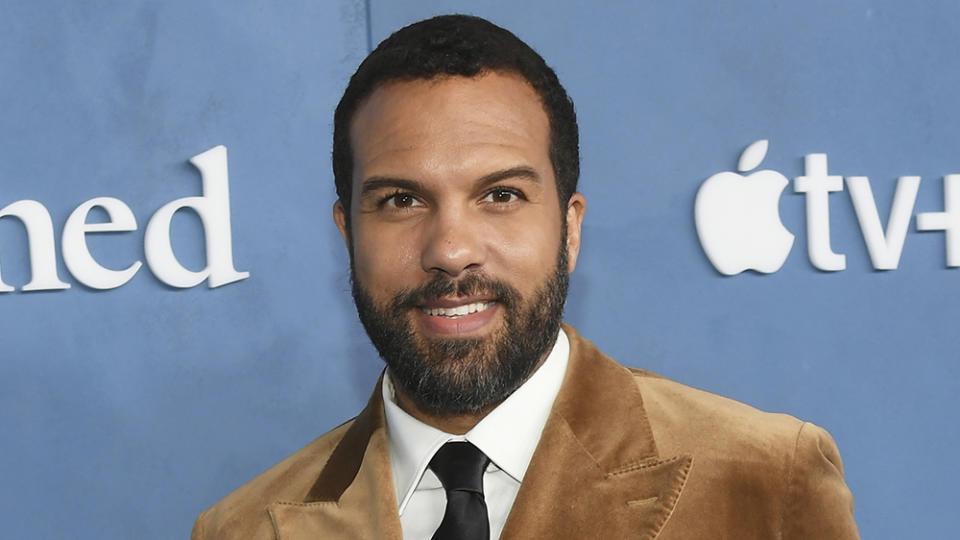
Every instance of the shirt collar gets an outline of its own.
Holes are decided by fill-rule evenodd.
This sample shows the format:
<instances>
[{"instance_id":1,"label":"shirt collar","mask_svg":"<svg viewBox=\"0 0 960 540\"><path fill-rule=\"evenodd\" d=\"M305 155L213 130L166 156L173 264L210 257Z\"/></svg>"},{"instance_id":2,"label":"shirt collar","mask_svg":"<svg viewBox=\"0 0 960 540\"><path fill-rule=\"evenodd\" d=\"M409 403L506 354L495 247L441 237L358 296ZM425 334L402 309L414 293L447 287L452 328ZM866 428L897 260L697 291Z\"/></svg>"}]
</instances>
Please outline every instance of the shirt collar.
<instances>
[{"instance_id":1,"label":"shirt collar","mask_svg":"<svg viewBox=\"0 0 960 540\"><path fill-rule=\"evenodd\" d=\"M522 481L565 374L569 356L569 340L561 329L553 347L543 364L516 390L479 422L476 426L461 437L447 433L426 424L409 415L396 404L393 385L388 371L384 374L382 388L393 478L400 515L417 486L435 452L448 441L458 439L470 441L488 456L494 464L518 482Z\"/></svg>"}]
</instances>

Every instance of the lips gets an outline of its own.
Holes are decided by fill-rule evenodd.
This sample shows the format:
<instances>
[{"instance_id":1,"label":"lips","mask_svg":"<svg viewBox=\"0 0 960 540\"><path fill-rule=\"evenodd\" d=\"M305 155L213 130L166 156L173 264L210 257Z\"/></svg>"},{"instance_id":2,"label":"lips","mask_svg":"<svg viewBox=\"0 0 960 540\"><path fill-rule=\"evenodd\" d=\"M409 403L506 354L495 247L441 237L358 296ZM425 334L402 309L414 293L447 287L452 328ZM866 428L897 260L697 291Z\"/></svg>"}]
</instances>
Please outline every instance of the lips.
<instances>
[{"instance_id":1,"label":"lips","mask_svg":"<svg viewBox=\"0 0 960 540\"><path fill-rule=\"evenodd\" d=\"M487 299L442 299L426 303L418 308L417 318L425 329L431 333L446 335L458 335L482 332L493 320L500 307L500 303Z\"/></svg>"},{"instance_id":2,"label":"lips","mask_svg":"<svg viewBox=\"0 0 960 540\"><path fill-rule=\"evenodd\" d=\"M439 316L452 318L464 316L483 311L493 306L495 302L489 301L481 301L449 307L422 307L421 310L425 313L432 316Z\"/></svg>"}]
</instances>

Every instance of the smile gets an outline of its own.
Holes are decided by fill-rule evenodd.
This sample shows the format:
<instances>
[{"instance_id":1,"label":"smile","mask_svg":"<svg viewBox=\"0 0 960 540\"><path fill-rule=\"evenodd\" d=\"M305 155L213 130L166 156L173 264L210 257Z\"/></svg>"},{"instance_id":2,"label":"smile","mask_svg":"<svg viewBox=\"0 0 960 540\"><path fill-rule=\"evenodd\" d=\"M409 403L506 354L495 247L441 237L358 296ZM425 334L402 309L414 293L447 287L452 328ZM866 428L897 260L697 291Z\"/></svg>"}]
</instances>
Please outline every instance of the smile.
<instances>
[{"instance_id":1,"label":"smile","mask_svg":"<svg viewBox=\"0 0 960 540\"><path fill-rule=\"evenodd\" d=\"M421 308L421 310L428 315L451 318L457 318L486 310L493 306L495 302L476 302L453 307Z\"/></svg>"}]
</instances>

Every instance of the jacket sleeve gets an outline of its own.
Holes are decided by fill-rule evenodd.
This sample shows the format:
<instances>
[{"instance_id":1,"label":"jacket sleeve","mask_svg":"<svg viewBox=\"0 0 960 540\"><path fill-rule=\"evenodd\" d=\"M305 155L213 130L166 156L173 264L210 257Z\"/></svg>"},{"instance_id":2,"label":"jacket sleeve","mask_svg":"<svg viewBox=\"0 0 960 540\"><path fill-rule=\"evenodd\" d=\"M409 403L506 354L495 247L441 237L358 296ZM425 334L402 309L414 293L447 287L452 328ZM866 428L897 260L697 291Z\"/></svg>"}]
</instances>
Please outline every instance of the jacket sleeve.
<instances>
[{"instance_id":1,"label":"jacket sleeve","mask_svg":"<svg viewBox=\"0 0 960 540\"><path fill-rule=\"evenodd\" d=\"M854 506L852 494L844 482L843 467L837 446L827 431L813 424L804 423L798 432L791 466L789 472L781 536L785 540L816 539L843 540L860 539L853 514Z\"/></svg>"}]
</instances>

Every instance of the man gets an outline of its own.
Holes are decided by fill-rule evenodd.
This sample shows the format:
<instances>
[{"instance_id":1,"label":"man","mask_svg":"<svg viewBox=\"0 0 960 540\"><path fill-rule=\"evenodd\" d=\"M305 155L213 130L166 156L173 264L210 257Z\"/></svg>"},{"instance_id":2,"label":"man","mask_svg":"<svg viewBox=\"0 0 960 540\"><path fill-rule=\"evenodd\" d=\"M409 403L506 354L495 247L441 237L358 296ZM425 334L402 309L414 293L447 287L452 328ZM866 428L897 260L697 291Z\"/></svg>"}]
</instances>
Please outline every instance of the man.
<instances>
[{"instance_id":1,"label":"man","mask_svg":"<svg viewBox=\"0 0 960 540\"><path fill-rule=\"evenodd\" d=\"M388 366L364 411L224 498L197 519L193 539L422 538L727 538L856 539L851 496L844 483L839 453L826 431L784 415L770 414L615 363L561 321L569 274L576 267L586 200L576 190L579 167L577 126L572 103L544 59L506 30L474 17L442 16L405 27L380 44L355 72L336 111L333 162L338 197L333 216L350 254L353 294L361 321Z\"/></svg>"}]
</instances>

